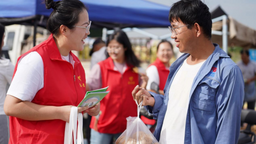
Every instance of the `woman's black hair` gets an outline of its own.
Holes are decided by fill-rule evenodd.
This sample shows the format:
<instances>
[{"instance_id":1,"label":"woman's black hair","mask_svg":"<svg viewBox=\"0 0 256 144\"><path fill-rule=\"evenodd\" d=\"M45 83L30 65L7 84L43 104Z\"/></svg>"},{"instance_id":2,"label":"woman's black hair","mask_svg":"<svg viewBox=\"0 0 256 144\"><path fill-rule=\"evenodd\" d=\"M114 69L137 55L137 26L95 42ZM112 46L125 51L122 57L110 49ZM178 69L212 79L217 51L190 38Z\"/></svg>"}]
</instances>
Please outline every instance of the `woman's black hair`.
<instances>
[{"instance_id":1,"label":"woman's black hair","mask_svg":"<svg viewBox=\"0 0 256 144\"><path fill-rule=\"evenodd\" d=\"M211 38L211 33L212 23L211 14L209 11L209 9L206 4L205 4L200 0L182 0L173 4L173 5L170 10L169 15L169 21L172 22L174 21L172 20L179 20L179 19L185 24L187 24L187 27L191 29L194 24L197 23L202 27L204 35L209 39Z\"/></svg>"},{"instance_id":2,"label":"woman's black hair","mask_svg":"<svg viewBox=\"0 0 256 144\"><path fill-rule=\"evenodd\" d=\"M173 45L169 42L171 41L168 41L164 39L160 41L157 46L157 52L159 48L159 46L163 43L168 43L171 47L172 51L173 49Z\"/></svg>"},{"instance_id":3,"label":"woman's black hair","mask_svg":"<svg viewBox=\"0 0 256 144\"><path fill-rule=\"evenodd\" d=\"M95 46L102 43L104 44L106 43L102 40L103 39L99 37L97 38L96 38L92 45L92 48L89 53L89 56L93 56L92 55L95 51Z\"/></svg>"},{"instance_id":4,"label":"woman's black hair","mask_svg":"<svg viewBox=\"0 0 256 144\"><path fill-rule=\"evenodd\" d=\"M128 66L129 65L136 67L139 67L141 62L135 55L132 49L132 46L128 37L125 32L121 30L118 30L113 33L113 34L109 36L107 42L107 47L110 42L110 41L115 40L119 43L123 45L124 48L126 48L125 53L125 60ZM107 56L108 57L109 57L108 53Z\"/></svg>"},{"instance_id":5,"label":"woman's black hair","mask_svg":"<svg viewBox=\"0 0 256 144\"><path fill-rule=\"evenodd\" d=\"M0 25L0 59L2 56L2 46L1 48L2 44L2 40L5 32L5 26L1 24Z\"/></svg>"},{"instance_id":6,"label":"woman's black hair","mask_svg":"<svg viewBox=\"0 0 256 144\"><path fill-rule=\"evenodd\" d=\"M79 15L83 10L84 9L88 10L87 9L83 3L81 1L77 0L68 0L56 1L56 2L52 0L45 0L45 4L47 9L53 8L53 11L50 16L47 23L47 29L53 34L58 35L60 26L63 25L67 26L70 29L72 29L75 24L79 21Z\"/></svg>"}]
</instances>

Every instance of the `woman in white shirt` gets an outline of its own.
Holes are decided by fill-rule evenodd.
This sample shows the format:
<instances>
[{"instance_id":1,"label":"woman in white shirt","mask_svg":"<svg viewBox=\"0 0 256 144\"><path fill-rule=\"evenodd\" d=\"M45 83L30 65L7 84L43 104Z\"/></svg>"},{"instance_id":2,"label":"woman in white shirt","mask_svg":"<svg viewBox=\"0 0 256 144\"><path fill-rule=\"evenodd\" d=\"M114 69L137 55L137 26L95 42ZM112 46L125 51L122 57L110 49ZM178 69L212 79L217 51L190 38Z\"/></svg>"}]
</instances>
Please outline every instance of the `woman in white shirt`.
<instances>
[{"instance_id":1,"label":"woman in white shirt","mask_svg":"<svg viewBox=\"0 0 256 144\"><path fill-rule=\"evenodd\" d=\"M13 75L14 67L10 60L8 59L3 58L2 55L1 51L4 44L4 36L5 28L4 26L0 24L0 62L0 143L3 144L7 144L8 142L8 133L9 135L8 128L8 118L5 114L3 108L4 103L6 95L7 86L11 83L12 75Z\"/></svg>"},{"instance_id":2,"label":"woman in white shirt","mask_svg":"<svg viewBox=\"0 0 256 144\"><path fill-rule=\"evenodd\" d=\"M170 63L169 62L173 55L173 48L172 44L168 41L167 40L163 40L159 42L157 46L157 59L147 68L146 72L149 79L147 85L146 89L155 92L159 91L158 92L163 95L164 94L163 91L165 85L169 72ZM158 86L158 89L155 88Z\"/></svg>"}]
</instances>

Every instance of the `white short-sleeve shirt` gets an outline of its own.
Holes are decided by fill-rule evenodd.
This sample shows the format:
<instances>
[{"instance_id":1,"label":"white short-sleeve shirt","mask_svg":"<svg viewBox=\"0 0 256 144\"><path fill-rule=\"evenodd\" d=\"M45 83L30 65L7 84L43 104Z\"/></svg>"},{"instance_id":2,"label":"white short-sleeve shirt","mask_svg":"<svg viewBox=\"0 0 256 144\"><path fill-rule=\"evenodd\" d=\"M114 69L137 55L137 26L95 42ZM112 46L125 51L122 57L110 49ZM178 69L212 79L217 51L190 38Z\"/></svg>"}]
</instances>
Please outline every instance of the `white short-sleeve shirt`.
<instances>
[{"instance_id":1,"label":"white short-sleeve shirt","mask_svg":"<svg viewBox=\"0 0 256 144\"><path fill-rule=\"evenodd\" d=\"M23 57L19 60L17 69L12 81L12 82L7 93L9 95L11 95L23 101L32 101L37 92L44 87L44 66L42 58L39 54L38 52L31 52ZM74 65L73 59L72 59L69 54L68 56L61 56L63 60L65 60L69 62L73 65Z\"/></svg>"},{"instance_id":2,"label":"white short-sleeve shirt","mask_svg":"<svg viewBox=\"0 0 256 144\"><path fill-rule=\"evenodd\" d=\"M11 83L12 78L14 69L14 67L10 60L9 59L5 59L4 58L0 59L0 115L1 115L5 114L3 108L4 103L6 95L7 85Z\"/></svg>"},{"instance_id":3,"label":"white short-sleeve shirt","mask_svg":"<svg viewBox=\"0 0 256 144\"><path fill-rule=\"evenodd\" d=\"M146 88L148 90L152 89L150 87L152 82L154 82L159 86L160 83L158 71L156 66L154 65L152 65L148 67L146 71L146 75L148 76L148 82Z\"/></svg>"}]
</instances>

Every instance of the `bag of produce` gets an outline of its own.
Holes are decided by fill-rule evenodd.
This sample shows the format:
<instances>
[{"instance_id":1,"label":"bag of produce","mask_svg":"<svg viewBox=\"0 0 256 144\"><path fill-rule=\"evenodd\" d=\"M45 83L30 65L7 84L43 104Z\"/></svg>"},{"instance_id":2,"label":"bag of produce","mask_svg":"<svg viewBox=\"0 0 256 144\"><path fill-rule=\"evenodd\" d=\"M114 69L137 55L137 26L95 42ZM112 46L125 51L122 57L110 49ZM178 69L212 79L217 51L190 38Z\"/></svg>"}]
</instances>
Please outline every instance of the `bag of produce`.
<instances>
[{"instance_id":1,"label":"bag of produce","mask_svg":"<svg viewBox=\"0 0 256 144\"><path fill-rule=\"evenodd\" d=\"M136 117L128 117L127 120L127 127L125 131L120 135L116 141L116 144L159 144L158 142L146 125L145 125L139 117L139 114L142 102L138 106L138 116Z\"/></svg>"}]
</instances>

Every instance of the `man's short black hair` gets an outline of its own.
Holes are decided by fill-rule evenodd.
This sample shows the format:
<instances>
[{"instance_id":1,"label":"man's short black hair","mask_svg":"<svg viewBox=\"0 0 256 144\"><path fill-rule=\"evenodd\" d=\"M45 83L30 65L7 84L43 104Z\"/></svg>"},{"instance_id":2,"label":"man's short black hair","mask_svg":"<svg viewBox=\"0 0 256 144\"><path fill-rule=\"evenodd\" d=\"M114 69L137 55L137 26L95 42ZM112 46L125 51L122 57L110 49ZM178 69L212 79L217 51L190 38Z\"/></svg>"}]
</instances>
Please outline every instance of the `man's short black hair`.
<instances>
[{"instance_id":1,"label":"man's short black hair","mask_svg":"<svg viewBox=\"0 0 256 144\"><path fill-rule=\"evenodd\" d=\"M198 23L203 30L204 35L208 38L210 39L211 37L211 33L212 23L211 14L209 11L209 9L206 4L205 4L200 0L181 0L175 3L174 3L170 10L169 15L169 21L172 22L174 21L172 20L181 20L183 23L189 25L186 27L191 28L196 23Z\"/></svg>"},{"instance_id":2,"label":"man's short black hair","mask_svg":"<svg viewBox=\"0 0 256 144\"><path fill-rule=\"evenodd\" d=\"M242 49L240 52L240 54L247 54L245 55L249 56L249 50Z\"/></svg>"}]
</instances>

